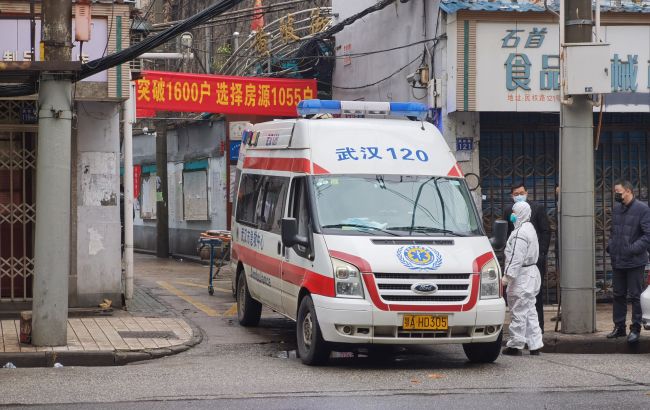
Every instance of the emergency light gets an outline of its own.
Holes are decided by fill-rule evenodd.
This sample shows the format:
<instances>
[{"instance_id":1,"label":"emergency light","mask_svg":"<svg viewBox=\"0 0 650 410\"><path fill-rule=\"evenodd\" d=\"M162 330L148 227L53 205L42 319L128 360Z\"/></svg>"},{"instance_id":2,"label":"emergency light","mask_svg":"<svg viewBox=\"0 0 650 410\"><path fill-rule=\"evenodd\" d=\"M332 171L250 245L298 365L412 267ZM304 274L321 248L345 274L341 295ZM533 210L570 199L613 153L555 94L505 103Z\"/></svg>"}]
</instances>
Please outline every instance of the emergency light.
<instances>
[{"instance_id":1,"label":"emergency light","mask_svg":"<svg viewBox=\"0 0 650 410\"><path fill-rule=\"evenodd\" d=\"M385 115L413 117L424 121L429 110L425 104L414 102L377 102L328 100L312 99L300 101L297 108L298 114L302 116L318 114L336 114L362 116L369 115Z\"/></svg>"}]
</instances>

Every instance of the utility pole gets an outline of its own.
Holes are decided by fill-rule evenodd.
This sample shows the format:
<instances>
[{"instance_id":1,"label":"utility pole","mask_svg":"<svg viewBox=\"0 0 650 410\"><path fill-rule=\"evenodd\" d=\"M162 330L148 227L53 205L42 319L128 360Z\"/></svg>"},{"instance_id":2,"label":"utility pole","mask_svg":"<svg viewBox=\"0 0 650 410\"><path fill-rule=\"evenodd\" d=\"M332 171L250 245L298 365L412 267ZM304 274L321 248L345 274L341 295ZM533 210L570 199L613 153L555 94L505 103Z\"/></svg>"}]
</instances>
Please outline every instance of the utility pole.
<instances>
[{"instance_id":1,"label":"utility pole","mask_svg":"<svg viewBox=\"0 0 650 410\"><path fill-rule=\"evenodd\" d=\"M35 346L62 346L67 344L68 284L70 269L70 232L71 158L72 76L64 73L43 72L40 77L39 98L39 121L36 175L36 195L37 199L35 237L35 258L32 317L33 334L32 341ZM44 47L44 60L50 62L71 62L72 16L72 0L43 0L42 5L42 40Z\"/></svg>"},{"instance_id":2,"label":"utility pole","mask_svg":"<svg viewBox=\"0 0 650 410\"><path fill-rule=\"evenodd\" d=\"M169 240L168 217L168 191L167 168L167 120L163 119L156 120L156 172L159 182L157 188L156 209L157 243L157 257L162 258L168 258L169 254ZM166 113L162 111L158 116L165 117Z\"/></svg>"},{"instance_id":3,"label":"utility pole","mask_svg":"<svg viewBox=\"0 0 650 410\"><path fill-rule=\"evenodd\" d=\"M595 332L595 289L594 208L594 170L593 107L586 95L574 95L568 100L562 99L560 115L560 183L562 207L561 220L561 248L560 257L562 316L562 332L576 334ZM561 5L562 14L560 31L561 55L565 53L564 43L592 43L592 9L591 0L564 0ZM561 77L563 84L566 79Z\"/></svg>"}]
</instances>

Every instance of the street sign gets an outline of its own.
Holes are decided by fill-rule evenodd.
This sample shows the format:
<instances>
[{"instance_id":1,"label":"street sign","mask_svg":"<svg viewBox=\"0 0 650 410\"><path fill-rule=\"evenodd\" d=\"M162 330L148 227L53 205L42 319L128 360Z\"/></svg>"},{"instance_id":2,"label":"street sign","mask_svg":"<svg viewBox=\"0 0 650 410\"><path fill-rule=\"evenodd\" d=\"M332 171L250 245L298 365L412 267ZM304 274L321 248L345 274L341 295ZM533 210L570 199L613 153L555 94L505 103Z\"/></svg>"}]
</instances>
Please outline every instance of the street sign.
<instances>
[{"instance_id":1,"label":"street sign","mask_svg":"<svg viewBox=\"0 0 650 410\"><path fill-rule=\"evenodd\" d=\"M457 138L456 141L456 150L459 151L469 151L469 152L473 151L473 139L471 138Z\"/></svg>"},{"instance_id":2,"label":"street sign","mask_svg":"<svg viewBox=\"0 0 650 410\"><path fill-rule=\"evenodd\" d=\"M237 162L239 157L239 153L242 141L238 141L230 141L230 161L233 162Z\"/></svg>"}]
</instances>

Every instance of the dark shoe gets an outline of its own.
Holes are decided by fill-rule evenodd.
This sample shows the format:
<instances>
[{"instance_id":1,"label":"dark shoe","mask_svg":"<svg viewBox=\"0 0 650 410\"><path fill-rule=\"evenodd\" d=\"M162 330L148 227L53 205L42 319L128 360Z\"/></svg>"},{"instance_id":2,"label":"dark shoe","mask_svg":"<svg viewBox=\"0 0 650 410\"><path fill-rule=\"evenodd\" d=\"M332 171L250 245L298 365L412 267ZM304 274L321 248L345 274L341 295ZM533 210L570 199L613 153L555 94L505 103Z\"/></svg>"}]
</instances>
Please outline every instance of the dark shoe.
<instances>
[{"instance_id":1,"label":"dark shoe","mask_svg":"<svg viewBox=\"0 0 650 410\"><path fill-rule=\"evenodd\" d=\"M519 349L508 347L506 347L502 352L502 354L512 356L522 356L522 351Z\"/></svg>"},{"instance_id":2,"label":"dark shoe","mask_svg":"<svg viewBox=\"0 0 650 410\"><path fill-rule=\"evenodd\" d=\"M529 352L531 356L538 356L540 355L541 349L537 349L535 350L530 350Z\"/></svg>"},{"instance_id":3,"label":"dark shoe","mask_svg":"<svg viewBox=\"0 0 650 410\"><path fill-rule=\"evenodd\" d=\"M621 337L625 337L626 335L626 329L623 327L615 327L613 331L609 334L607 336L608 339L611 339Z\"/></svg>"},{"instance_id":4,"label":"dark shoe","mask_svg":"<svg viewBox=\"0 0 650 410\"><path fill-rule=\"evenodd\" d=\"M638 343L640 338L640 334L639 330L633 329L632 329L629 334L627 338L627 343L630 344Z\"/></svg>"}]
</instances>

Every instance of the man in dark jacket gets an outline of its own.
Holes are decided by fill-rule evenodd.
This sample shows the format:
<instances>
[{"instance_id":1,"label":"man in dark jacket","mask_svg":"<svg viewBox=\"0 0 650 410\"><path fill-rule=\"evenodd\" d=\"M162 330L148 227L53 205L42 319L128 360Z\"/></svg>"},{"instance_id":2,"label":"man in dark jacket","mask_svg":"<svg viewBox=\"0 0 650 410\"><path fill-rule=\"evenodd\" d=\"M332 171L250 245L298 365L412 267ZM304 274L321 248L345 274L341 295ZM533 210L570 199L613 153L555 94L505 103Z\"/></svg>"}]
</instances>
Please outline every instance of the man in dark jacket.
<instances>
[{"instance_id":1,"label":"man in dark jacket","mask_svg":"<svg viewBox=\"0 0 650 410\"><path fill-rule=\"evenodd\" d=\"M613 272L613 291L614 295L613 314L614 329L606 338L615 338L625 336L626 332L625 326L627 311L627 295L632 305L632 322L630 328L630 333L627 339L628 343L635 343L639 341L642 317L640 302L640 296L643 284L643 275L645 266L648 261L648 247L650 247L650 208L645 204L635 199L631 183L627 181L617 181L614 187L615 199L618 204L613 208L611 230L607 250L610 255Z\"/></svg>"},{"instance_id":2,"label":"man in dark jacket","mask_svg":"<svg viewBox=\"0 0 650 410\"><path fill-rule=\"evenodd\" d=\"M544 205L533 201L528 201L528 192L523 182L512 186L511 191L512 198L514 203L513 204L506 207L504 211L503 219L509 222L508 235L514 230L514 226L510 220L510 216L512 213L512 208L515 202L525 201L528 202L532 212L530 221L534 227L538 236L539 252L539 256L537 264L543 283L546 271L547 255L550 243L551 235L550 223ZM536 307L540 328L544 333L544 324L543 301L541 290L536 297Z\"/></svg>"}]
</instances>

